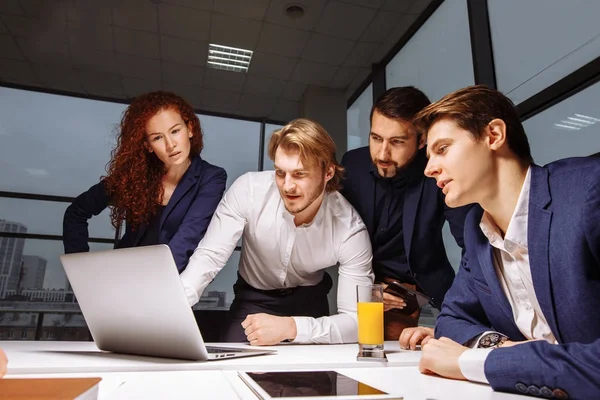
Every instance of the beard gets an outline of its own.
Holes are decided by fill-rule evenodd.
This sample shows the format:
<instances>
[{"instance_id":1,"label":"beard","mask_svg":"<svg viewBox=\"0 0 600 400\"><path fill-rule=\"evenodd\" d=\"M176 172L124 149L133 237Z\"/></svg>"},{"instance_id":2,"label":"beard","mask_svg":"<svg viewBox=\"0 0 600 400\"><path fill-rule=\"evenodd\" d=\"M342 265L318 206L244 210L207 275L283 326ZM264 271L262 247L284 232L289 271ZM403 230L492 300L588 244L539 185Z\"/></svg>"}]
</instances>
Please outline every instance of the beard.
<instances>
[{"instance_id":1,"label":"beard","mask_svg":"<svg viewBox=\"0 0 600 400\"><path fill-rule=\"evenodd\" d=\"M289 213L293 215L298 214L304 211L315 202L318 198L323 192L325 187L325 183L321 181L319 185L315 190L307 194L308 200L306 203L297 205L293 208L289 206L284 199L284 205L286 209ZM283 197L287 194L284 192L282 192L282 198Z\"/></svg>"},{"instance_id":2,"label":"beard","mask_svg":"<svg viewBox=\"0 0 600 400\"><path fill-rule=\"evenodd\" d=\"M377 158L373 158L372 161L376 168L380 176L384 178L391 178L396 175L399 169L400 169L398 163L392 160L386 161L392 164L387 167L383 167L378 164L381 160Z\"/></svg>"}]
</instances>

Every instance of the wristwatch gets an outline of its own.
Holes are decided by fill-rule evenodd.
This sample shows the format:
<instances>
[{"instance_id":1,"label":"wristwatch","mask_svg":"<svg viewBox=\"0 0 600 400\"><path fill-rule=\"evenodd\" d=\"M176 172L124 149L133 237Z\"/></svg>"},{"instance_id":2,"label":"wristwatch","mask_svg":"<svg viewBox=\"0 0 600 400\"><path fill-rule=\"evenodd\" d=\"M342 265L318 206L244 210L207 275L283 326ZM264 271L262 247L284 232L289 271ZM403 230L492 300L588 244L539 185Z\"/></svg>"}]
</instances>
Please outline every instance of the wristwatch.
<instances>
[{"instance_id":1,"label":"wristwatch","mask_svg":"<svg viewBox=\"0 0 600 400\"><path fill-rule=\"evenodd\" d=\"M481 336L478 341L477 348L497 348L501 346L501 345L508 340L508 337L499 333L495 332L486 333Z\"/></svg>"}]
</instances>

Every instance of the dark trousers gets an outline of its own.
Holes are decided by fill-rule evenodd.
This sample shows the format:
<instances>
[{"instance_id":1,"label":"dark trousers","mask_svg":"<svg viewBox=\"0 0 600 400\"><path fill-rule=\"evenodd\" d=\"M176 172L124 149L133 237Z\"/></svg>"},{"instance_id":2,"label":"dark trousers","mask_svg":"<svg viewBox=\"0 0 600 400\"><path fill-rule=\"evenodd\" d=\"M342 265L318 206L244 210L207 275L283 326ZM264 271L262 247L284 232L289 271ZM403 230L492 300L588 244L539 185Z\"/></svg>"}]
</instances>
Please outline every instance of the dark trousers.
<instances>
[{"instance_id":1,"label":"dark trousers","mask_svg":"<svg viewBox=\"0 0 600 400\"><path fill-rule=\"evenodd\" d=\"M249 314L264 313L277 316L306 316L316 318L329 315L329 307L327 295L332 287L332 280L328 273L325 273L322 281L315 286L300 286L293 288L266 290L257 289L249 285L238 273L238 279L234 286L234 292L235 296L227 315L221 335L220 342L246 342L247 339L241 324Z\"/></svg>"}]
</instances>

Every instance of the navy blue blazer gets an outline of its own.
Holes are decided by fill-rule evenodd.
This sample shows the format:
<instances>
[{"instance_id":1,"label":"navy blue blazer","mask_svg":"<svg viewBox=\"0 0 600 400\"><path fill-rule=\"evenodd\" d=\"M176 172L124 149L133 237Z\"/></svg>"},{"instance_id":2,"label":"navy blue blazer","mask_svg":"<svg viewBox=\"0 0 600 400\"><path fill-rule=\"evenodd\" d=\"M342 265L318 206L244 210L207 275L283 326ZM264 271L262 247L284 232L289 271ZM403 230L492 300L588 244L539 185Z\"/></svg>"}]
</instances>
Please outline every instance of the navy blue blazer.
<instances>
[{"instance_id":1,"label":"navy blue blazer","mask_svg":"<svg viewBox=\"0 0 600 400\"><path fill-rule=\"evenodd\" d=\"M403 232L406 256L413 277L421 289L429 296L436 307L440 309L444 296L454 280L454 270L448 260L442 237L442 229L446 219L449 223L451 232L464 253L463 237L464 221L470 206L452 209L445 205L443 192L437 187L435 179L428 178L423 174L427 163L425 149L421 149L413 162L423 172L418 179L410 179L405 190L403 213ZM368 169L372 162L368 146L348 151L343 157L342 162L346 172L341 192L357 211L363 220L372 238L375 229L374 212L374 203L375 179Z\"/></svg>"},{"instance_id":2,"label":"navy blue blazer","mask_svg":"<svg viewBox=\"0 0 600 400\"><path fill-rule=\"evenodd\" d=\"M164 211L160 221L158 239L158 244L167 244L170 248L179 272L183 271L187 265L189 259L204 235L214 212L223 195L226 185L227 175L224 169L210 164L199 156L194 159L177 186ZM93 216L99 214L110 205L110 198L102 181L77 197L65 212L63 223L63 241L65 253L89 252L88 239L89 235L87 220ZM127 223L124 235L118 243L117 248L137 247L147 227L142 225L135 232Z\"/></svg>"},{"instance_id":3,"label":"navy blue blazer","mask_svg":"<svg viewBox=\"0 0 600 400\"><path fill-rule=\"evenodd\" d=\"M494 390L521 393L529 386L565 391L572 398L600 398L600 160L591 158L573 158L558 161L543 167L532 165L527 237L530 267L535 292L542 311L559 345L555 345L542 341L534 341L517 346L493 350L485 361L485 374ZM492 246L478 227L484 210L477 206L470 211L465 224L466 254L453 285L447 295L437 321L435 335L448 337L462 344L487 330L501 332L514 341L526 340L515 325L511 308L494 270Z\"/></svg>"}]
</instances>

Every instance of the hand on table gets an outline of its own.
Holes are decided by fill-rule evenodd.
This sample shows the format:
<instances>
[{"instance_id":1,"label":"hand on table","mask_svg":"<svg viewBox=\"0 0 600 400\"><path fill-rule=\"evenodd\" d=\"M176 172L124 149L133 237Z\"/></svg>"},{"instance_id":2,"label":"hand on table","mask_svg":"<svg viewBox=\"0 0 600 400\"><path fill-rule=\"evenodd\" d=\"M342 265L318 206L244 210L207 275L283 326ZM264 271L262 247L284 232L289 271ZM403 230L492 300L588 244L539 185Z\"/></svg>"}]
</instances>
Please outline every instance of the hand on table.
<instances>
[{"instance_id":1,"label":"hand on table","mask_svg":"<svg viewBox=\"0 0 600 400\"><path fill-rule=\"evenodd\" d=\"M416 327L405 328L402 332L399 338L400 348L406 350L415 350L417 345L425 345L430 339L434 337L434 329L432 328L421 326Z\"/></svg>"},{"instance_id":2,"label":"hand on table","mask_svg":"<svg viewBox=\"0 0 600 400\"><path fill-rule=\"evenodd\" d=\"M249 314L241 324L245 331L246 336L251 345L274 345L279 343L284 340L292 340L296 338L297 333L295 321L292 317L280 317L262 313L257 314Z\"/></svg>"},{"instance_id":3,"label":"hand on table","mask_svg":"<svg viewBox=\"0 0 600 400\"><path fill-rule=\"evenodd\" d=\"M407 306L405 300L400 297L394 295L389 293L383 293L384 307L384 311L387 311L395 308L402 309ZM385 284L384 285L384 292L387 287L389 285Z\"/></svg>"},{"instance_id":4,"label":"hand on table","mask_svg":"<svg viewBox=\"0 0 600 400\"><path fill-rule=\"evenodd\" d=\"M419 366L420 372L426 374L436 374L448 378L460 380L466 380L460 369L458 361L460 356L469 348L462 345L446 337L438 339L430 338L425 345L422 345L422 354Z\"/></svg>"}]
</instances>

